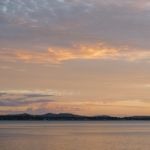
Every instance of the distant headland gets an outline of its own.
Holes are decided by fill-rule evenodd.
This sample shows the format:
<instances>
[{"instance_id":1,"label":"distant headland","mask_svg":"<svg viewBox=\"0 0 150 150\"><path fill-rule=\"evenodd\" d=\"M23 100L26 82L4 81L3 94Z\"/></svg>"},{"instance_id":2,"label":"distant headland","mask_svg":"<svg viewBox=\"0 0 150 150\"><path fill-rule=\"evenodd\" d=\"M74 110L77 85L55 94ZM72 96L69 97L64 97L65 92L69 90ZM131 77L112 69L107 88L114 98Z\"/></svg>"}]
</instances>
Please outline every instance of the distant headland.
<instances>
[{"instance_id":1,"label":"distant headland","mask_svg":"<svg viewBox=\"0 0 150 150\"><path fill-rule=\"evenodd\" d=\"M150 121L150 116L138 116L122 117L115 117L103 115L93 116L88 116L78 115L67 113L63 113L57 114L49 113L41 115L35 115L29 114L23 113L25 114L16 114L4 115L0 115L0 121L10 120L15 121L40 121L44 120L55 121L133 121L131 120L140 121Z\"/></svg>"}]
</instances>

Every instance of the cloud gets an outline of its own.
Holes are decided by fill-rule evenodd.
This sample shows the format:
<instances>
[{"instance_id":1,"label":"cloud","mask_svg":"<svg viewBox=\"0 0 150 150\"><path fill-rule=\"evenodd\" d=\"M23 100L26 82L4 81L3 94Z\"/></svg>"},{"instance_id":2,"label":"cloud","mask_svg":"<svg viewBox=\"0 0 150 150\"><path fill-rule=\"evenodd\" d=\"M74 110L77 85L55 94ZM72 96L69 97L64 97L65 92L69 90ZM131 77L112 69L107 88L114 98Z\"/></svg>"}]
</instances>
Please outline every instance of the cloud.
<instances>
[{"instance_id":1,"label":"cloud","mask_svg":"<svg viewBox=\"0 0 150 150\"><path fill-rule=\"evenodd\" d=\"M5 47L9 47L22 46L22 49L31 49L34 45L41 46L45 47L49 45L60 46L70 44L73 42L78 43L84 43L82 42L90 43L95 42L95 43L99 40L106 41L106 43L128 44L129 43L133 44L137 44L142 47L150 47L148 38L150 38L149 29L150 22L148 18L149 18L149 11L142 11L137 8L140 6L145 8L143 9L148 9L150 3L146 0L143 1L139 0L125 0L127 1L119 0L69 0L60 1L54 0L43 0L39 1L35 0L30 1L22 0L13 0L9 1L2 1L0 4L0 26L1 32L0 39L0 45Z\"/></svg>"},{"instance_id":2,"label":"cloud","mask_svg":"<svg viewBox=\"0 0 150 150\"><path fill-rule=\"evenodd\" d=\"M131 61L144 60L149 61L150 55L150 51L147 49L142 49L133 47L123 46L118 47L112 46L102 43L97 43L94 45L82 44L78 45L74 45L73 44L71 48L55 47L49 47L47 51L19 50L13 50L9 51L1 52L1 61L7 62L12 62L21 61L27 63L46 63L59 64L65 61L74 60L79 60L77 59L84 60L95 60L102 59L121 60Z\"/></svg>"},{"instance_id":3,"label":"cloud","mask_svg":"<svg viewBox=\"0 0 150 150\"><path fill-rule=\"evenodd\" d=\"M4 100L0 100L0 106L7 106L14 107L27 105L36 104L46 103L53 102L53 100L42 100L44 99L40 100L33 100L35 101L31 100L27 100L29 101L23 100L25 101L18 99L20 100L16 99L18 100L6 99L2 99Z\"/></svg>"},{"instance_id":4,"label":"cloud","mask_svg":"<svg viewBox=\"0 0 150 150\"><path fill-rule=\"evenodd\" d=\"M0 106L8 106L12 107L28 105L35 104L47 103L52 102L55 100L51 100L52 95L53 97L52 93L49 92L51 91L23 91L12 90L8 91L0 91Z\"/></svg>"},{"instance_id":5,"label":"cloud","mask_svg":"<svg viewBox=\"0 0 150 150\"><path fill-rule=\"evenodd\" d=\"M131 45L134 49L137 47L142 49L146 49L149 51L150 46L149 41L150 36L149 29L150 24L149 17L149 12L150 2L147 0L142 1L140 0L99 0L43 0L40 1L36 0L29 1L23 0L8 0L0 2L0 28L1 32L0 37L0 50L1 60L13 61L20 60L27 62L45 63L46 62L59 63L63 61L74 59L88 59L111 58L117 55L127 57L128 56L133 58L135 54L132 49L132 48L126 53L122 50L124 45ZM146 55L149 57L149 52L138 51L136 58L141 59L145 59ZM100 46L96 44L100 41L104 41L107 45ZM72 49L72 43L77 43L78 45Z\"/></svg>"},{"instance_id":6,"label":"cloud","mask_svg":"<svg viewBox=\"0 0 150 150\"><path fill-rule=\"evenodd\" d=\"M9 22L13 22L19 24L25 24L30 26L33 27L37 25L40 26L44 24L47 24L58 19L57 17L62 16L68 16L68 17L74 14L83 13L87 13L90 9L91 5L86 1L79 1L73 0L69 1L63 0L50 0L52 1L47 0L43 0L39 1L35 0L30 1L22 0L19 1L15 0L8 1L10 0L6 1L5 3L5 1L1 2L0 12L4 15L5 15L7 19Z\"/></svg>"},{"instance_id":7,"label":"cloud","mask_svg":"<svg viewBox=\"0 0 150 150\"><path fill-rule=\"evenodd\" d=\"M44 90L46 91L42 90L44 91L38 90L2 90L4 91L0 91L0 96L3 95L12 95L10 94L15 95L16 94L21 95L28 96L31 97L29 96L33 97L31 96L36 97L40 96L38 97L43 96L53 96L53 93L55 93L51 90Z\"/></svg>"},{"instance_id":8,"label":"cloud","mask_svg":"<svg viewBox=\"0 0 150 150\"><path fill-rule=\"evenodd\" d=\"M0 93L0 108L1 106L16 107L25 106L29 106L33 104L34 105L46 104L54 102L56 102L58 97L65 96L71 96L75 94L77 94L70 91L64 91L66 90L61 91L55 90L1 90Z\"/></svg>"},{"instance_id":9,"label":"cloud","mask_svg":"<svg viewBox=\"0 0 150 150\"><path fill-rule=\"evenodd\" d=\"M107 47L103 46L105 45L99 44L98 45L92 46L81 45L79 46L75 46L71 49L67 48L66 49L62 48L48 48L47 52L31 52L27 51L17 52L16 55L16 59L21 60L27 62L44 63L48 62L53 63L60 63L64 61L78 59L99 59L103 58L112 57L116 55L117 54L117 50L115 48Z\"/></svg>"}]
</instances>

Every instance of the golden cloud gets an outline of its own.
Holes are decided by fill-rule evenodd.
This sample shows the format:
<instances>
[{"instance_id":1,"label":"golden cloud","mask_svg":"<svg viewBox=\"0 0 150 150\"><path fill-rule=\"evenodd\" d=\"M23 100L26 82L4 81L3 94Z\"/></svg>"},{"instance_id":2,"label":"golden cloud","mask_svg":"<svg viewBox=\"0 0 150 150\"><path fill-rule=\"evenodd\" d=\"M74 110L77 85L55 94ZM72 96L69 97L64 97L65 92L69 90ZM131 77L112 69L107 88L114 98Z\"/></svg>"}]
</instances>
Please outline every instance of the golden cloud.
<instances>
[{"instance_id":1,"label":"golden cloud","mask_svg":"<svg viewBox=\"0 0 150 150\"><path fill-rule=\"evenodd\" d=\"M150 51L148 50L139 49L125 46L119 47L108 46L108 45L101 43L93 45L75 45L71 47L73 48L67 48L49 47L47 50L47 51L19 50L15 50L15 52L10 51L6 51L2 53L2 60L9 61L15 61L19 60L24 62L33 63L48 63L59 64L65 61L80 59L88 60L93 59L122 59L130 61L141 60L149 60L150 56Z\"/></svg>"},{"instance_id":2,"label":"golden cloud","mask_svg":"<svg viewBox=\"0 0 150 150\"><path fill-rule=\"evenodd\" d=\"M20 51L16 52L16 58L20 60L22 60L28 62L44 63L48 62L55 63L60 63L64 61L76 59L94 59L107 58L117 56L118 52L118 50L114 48L104 46L103 44L98 44L95 46L83 45L75 46L71 47L73 48L65 48L67 49L61 48L48 48L48 50L44 52L38 52Z\"/></svg>"}]
</instances>

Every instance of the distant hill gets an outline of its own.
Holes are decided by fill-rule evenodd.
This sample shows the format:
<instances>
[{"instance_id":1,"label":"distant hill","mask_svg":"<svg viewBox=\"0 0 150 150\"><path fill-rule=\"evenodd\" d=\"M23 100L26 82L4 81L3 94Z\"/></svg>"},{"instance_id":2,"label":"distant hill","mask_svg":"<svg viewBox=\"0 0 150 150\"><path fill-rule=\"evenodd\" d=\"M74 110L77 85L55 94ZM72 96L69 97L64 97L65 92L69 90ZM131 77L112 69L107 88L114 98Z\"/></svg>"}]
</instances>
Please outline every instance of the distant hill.
<instances>
[{"instance_id":1,"label":"distant hill","mask_svg":"<svg viewBox=\"0 0 150 150\"><path fill-rule=\"evenodd\" d=\"M126 120L137 120L150 121L150 116L138 116L124 117L120 117L104 116L106 115L100 116L86 116L78 115L67 113L63 113L57 114L49 113L41 115L34 115L28 114L24 113L26 114L21 114L5 115L0 115L0 119L1 121L4 120L17 120L24 121L22 120L30 121L35 120L39 121L41 120L58 121L56 120L61 121L61 120L64 121L68 121L66 120L71 121L110 121L117 120L115 121L123 120L121 121Z\"/></svg>"}]
</instances>

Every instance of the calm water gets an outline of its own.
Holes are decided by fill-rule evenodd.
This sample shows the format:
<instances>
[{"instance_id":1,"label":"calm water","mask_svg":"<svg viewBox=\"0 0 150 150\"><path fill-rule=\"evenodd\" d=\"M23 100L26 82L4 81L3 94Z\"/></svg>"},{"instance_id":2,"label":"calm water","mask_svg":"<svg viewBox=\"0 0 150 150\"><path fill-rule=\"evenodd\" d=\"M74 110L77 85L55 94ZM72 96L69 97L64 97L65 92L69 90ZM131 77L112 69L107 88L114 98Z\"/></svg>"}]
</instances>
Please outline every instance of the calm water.
<instances>
[{"instance_id":1,"label":"calm water","mask_svg":"<svg viewBox=\"0 0 150 150\"><path fill-rule=\"evenodd\" d=\"M150 150L150 122L0 122L0 150Z\"/></svg>"}]
</instances>

